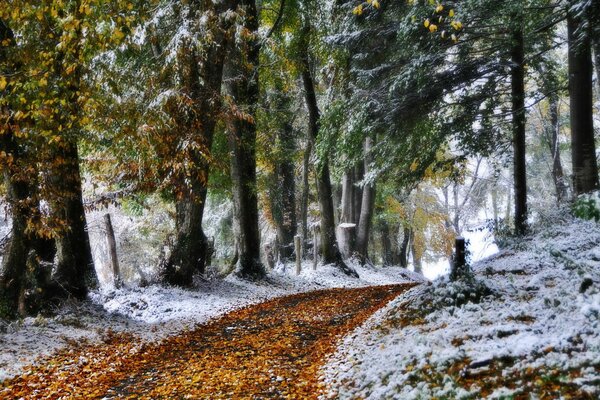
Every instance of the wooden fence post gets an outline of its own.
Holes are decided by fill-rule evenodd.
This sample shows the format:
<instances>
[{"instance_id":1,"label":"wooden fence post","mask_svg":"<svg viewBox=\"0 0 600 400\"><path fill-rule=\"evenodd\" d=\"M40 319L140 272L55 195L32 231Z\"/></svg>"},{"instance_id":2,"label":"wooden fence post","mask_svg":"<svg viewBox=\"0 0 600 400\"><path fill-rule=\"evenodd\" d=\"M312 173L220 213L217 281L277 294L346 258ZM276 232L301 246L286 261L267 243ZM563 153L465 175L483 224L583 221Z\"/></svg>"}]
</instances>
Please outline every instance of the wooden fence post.
<instances>
[{"instance_id":1,"label":"wooden fence post","mask_svg":"<svg viewBox=\"0 0 600 400\"><path fill-rule=\"evenodd\" d=\"M315 225L313 229L313 270L317 270L318 259L319 249L318 242L319 226Z\"/></svg>"},{"instance_id":2,"label":"wooden fence post","mask_svg":"<svg viewBox=\"0 0 600 400\"><path fill-rule=\"evenodd\" d=\"M104 217L107 244L109 255L111 267L113 274L115 288L121 287L122 281L120 273L120 269L117 254L115 237L110 215L108 212Z\"/></svg>"}]
</instances>

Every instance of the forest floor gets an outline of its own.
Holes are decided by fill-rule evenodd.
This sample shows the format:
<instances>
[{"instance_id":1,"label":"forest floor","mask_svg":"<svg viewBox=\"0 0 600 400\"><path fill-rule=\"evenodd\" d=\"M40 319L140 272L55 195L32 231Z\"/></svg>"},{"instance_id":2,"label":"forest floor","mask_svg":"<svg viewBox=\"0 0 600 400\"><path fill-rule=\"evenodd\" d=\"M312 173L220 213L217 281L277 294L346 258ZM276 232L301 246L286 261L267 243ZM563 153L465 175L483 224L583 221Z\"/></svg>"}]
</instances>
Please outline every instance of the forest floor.
<instances>
[{"instance_id":1,"label":"forest floor","mask_svg":"<svg viewBox=\"0 0 600 400\"><path fill-rule=\"evenodd\" d=\"M318 371L341 337L360 325L377 310L416 284L402 284L346 289L328 289L281 297L234 311L178 335L172 336L157 344L143 342L126 333L107 334L101 344L76 344L71 346L25 370L21 376L4 381L0 387L0 398L212 398L317 398L323 391L323 384L318 379Z\"/></svg>"},{"instance_id":2,"label":"forest floor","mask_svg":"<svg viewBox=\"0 0 600 400\"><path fill-rule=\"evenodd\" d=\"M507 240L499 253L472 265L473 275L455 282L443 277L427 285L421 285L402 294L376 313L363 325L345 337L322 371L330 396L334 398L391 399L598 399L600 395L600 224L571 218L565 213L539 223L528 237Z\"/></svg>"}]
</instances>

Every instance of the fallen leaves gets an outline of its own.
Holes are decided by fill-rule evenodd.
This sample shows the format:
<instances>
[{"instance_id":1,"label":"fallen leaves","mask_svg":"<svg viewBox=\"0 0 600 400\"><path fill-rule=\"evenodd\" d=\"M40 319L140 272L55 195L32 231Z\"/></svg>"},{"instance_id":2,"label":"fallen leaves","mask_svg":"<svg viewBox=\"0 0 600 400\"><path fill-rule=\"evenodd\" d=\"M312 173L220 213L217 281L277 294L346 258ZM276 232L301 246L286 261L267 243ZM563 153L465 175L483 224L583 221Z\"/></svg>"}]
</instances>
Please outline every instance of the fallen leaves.
<instances>
[{"instance_id":1,"label":"fallen leaves","mask_svg":"<svg viewBox=\"0 0 600 400\"><path fill-rule=\"evenodd\" d=\"M19 377L3 383L0 392L2 398L51 399L68 398L229 398L316 398L322 391L322 385L317 379L317 371L322 365L326 355L334 351L338 339L366 320L372 313L413 285L393 285L389 286L354 289L333 289L288 296L238 310L180 335L171 337L156 345L142 345L131 335L108 334L103 345L83 344L60 353Z\"/></svg>"}]
</instances>

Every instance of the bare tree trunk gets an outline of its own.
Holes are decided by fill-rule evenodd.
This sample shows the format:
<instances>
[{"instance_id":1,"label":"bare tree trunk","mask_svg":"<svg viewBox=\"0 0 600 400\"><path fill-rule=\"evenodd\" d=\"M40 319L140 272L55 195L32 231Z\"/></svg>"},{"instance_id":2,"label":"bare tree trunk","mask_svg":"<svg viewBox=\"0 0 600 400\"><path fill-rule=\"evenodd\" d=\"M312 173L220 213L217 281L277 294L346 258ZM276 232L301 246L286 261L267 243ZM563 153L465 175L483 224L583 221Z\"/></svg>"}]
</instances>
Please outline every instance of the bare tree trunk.
<instances>
[{"instance_id":1,"label":"bare tree trunk","mask_svg":"<svg viewBox=\"0 0 600 400\"><path fill-rule=\"evenodd\" d=\"M458 183L454 182L453 185L453 194L454 210L453 223L453 227L457 235L460 235L460 207L461 209L459 202L459 187Z\"/></svg>"},{"instance_id":2,"label":"bare tree trunk","mask_svg":"<svg viewBox=\"0 0 600 400\"><path fill-rule=\"evenodd\" d=\"M309 136L307 139L306 147L304 153L303 160L302 181L301 204L300 214L301 222L301 231L303 248L308 242L308 214L309 192L309 178L310 158L312 150L312 140ZM310 131L307 135L310 136Z\"/></svg>"},{"instance_id":3,"label":"bare tree trunk","mask_svg":"<svg viewBox=\"0 0 600 400\"><path fill-rule=\"evenodd\" d=\"M5 169L4 173L5 183L7 190L7 200L11 208L12 222L11 237L4 254L0 279L0 317L7 318L14 317L19 307L20 295L25 286L26 264L30 246L30 242L26 234L27 224L27 216L30 209L25 205L29 194L26 182L21 179L17 178L16 173ZM3 144L0 148L8 154L12 154L8 150ZM4 138L3 142L8 141Z\"/></svg>"},{"instance_id":4,"label":"bare tree trunk","mask_svg":"<svg viewBox=\"0 0 600 400\"><path fill-rule=\"evenodd\" d=\"M354 213L353 218L353 223L358 223L360 219L361 212L363 191L362 187L357 186L357 183L361 181L364 177L364 163L360 162L354 167L353 180L353 186L352 190L353 196L353 204L352 208Z\"/></svg>"},{"instance_id":5,"label":"bare tree trunk","mask_svg":"<svg viewBox=\"0 0 600 400\"><path fill-rule=\"evenodd\" d=\"M416 244L413 236L414 234L415 233L411 233L411 242L410 240L411 253L413 258L413 262L414 272L418 273L422 273L422 262L421 257L418 253L416 248Z\"/></svg>"},{"instance_id":6,"label":"bare tree trunk","mask_svg":"<svg viewBox=\"0 0 600 400\"><path fill-rule=\"evenodd\" d=\"M401 245L399 249L399 264L404 268L408 267L409 243L411 242L412 231L409 227L405 226L403 228L403 239Z\"/></svg>"},{"instance_id":7,"label":"bare tree trunk","mask_svg":"<svg viewBox=\"0 0 600 400\"><path fill-rule=\"evenodd\" d=\"M117 252L115 236L110 215L108 213L104 215L105 228L106 232L106 239L110 262L113 275L113 281L115 288L120 288L122 282Z\"/></svg>"},{"instance_id":8,"label":"bare tree trunk","mask_svg":"<svg viewBox=\"0 0 600 400\"><path fill-rule=\"evenodd\" d=\"M279 134L279 144L281 148L282 158L276 161L274 181L269 195L274 222L276 226L278 243L278 254L281 261L284 262L290 261L294 253L294 240L297 230L295 199L295 187L294 166L291 158L295 149L293 128L291 123L286 122Z\"/></svg>"},{"instance_id":9,"label":"bare tree trunk","mask_svg":"<svg viewBox=\"0 0 600 400\"><path fill-rule=\"evenodd\" d=\"M321 250L322 260L324 264L334 264L344 272L349 275L358 276L355 271L351 269L344 263L336 241L332 193L332 187L330 179L329 162L326 156L320 163L317 168L317 186L321 215ZM320 112L318 108L313 79L311 73L307 46L302 46L303 53L300 59L302 67L302 77L305 94L305 99L309 115L309 130L313 143L316 143L318 137L320 120ZM304 32L305 36L310 32Z\"/></svg>"},{"instance_id":10,"label":"bare tree trunk","mask_svg":"<svg viewBox=\"0 0 600 400\"><path fill-rule=\"evenodd\" d=\"M569 10L567 21L569 41L569 49L568 53L569 69L570 117L571 124L573 177L573 191L576 196L599 188L598 169L596 157L596 152L593 123L592 66L591 41L588 29L581 28L585 22L582 15L575 15L575 10Z\"/></svg>"},{"instance_id":11,"label":"bare tree trunk","mask_svg":"<svg viewBox=\"0 0 600 400\"><path fill-rule=\"evenodd\" d=\"M357 239L356 250L361 263L364 264L368 262L368 246L375 200L375 183L371 183L364 186L362 192L361 210L360 215L357 234ZM364 144L364 152L365 156L364 165L365 174L369 172L371 160L371 152L373 144L373 138L367 137Z\"/></svg>"},{"instance_id":12,"label":"bare tree trunk","mask_svg":"<svg viewBox=\"0 0 600 400\"><path fill-rule=\"evenodd\" d=\"M565 179L560 156L559 137L560 126L559 125L558 97L555 93L549 96L549 106L550 122L547 128L549 131L549 135L548 133L551 154L553 162L552 163L552 175L557 197L557 202L560 204L567 200L568 194L567 190L568 188Z\"/></svg>"},{"instance_id":13,"label":"bare tree trunk","mask_svg":"<svg viewBox=\"0 0 600 400\"><path fill-rule=\"evenodd\" d=\"M382 254L382 261L384 266L388 266L393 265L393 249L390 230L389 225L386 220L382 220L379 224L381 236Z\"/></svg>"},{"instance_id":14,"label":"bare tree trunk","mask_svg":"<svg viewBox=\"0 0 600 400\"><path fill-rule=\"evenodd\" d=\"M344 174L342 182L341 210L340 223L338 230L338 240L341 252L344 258L350 258L354 253L356 249L356 225L358 221L354 219L355 215L354 210L354 191L355 187L354 183L354 169L350 169Z\"/></svg>"},{"instance_id":15,"label":"bare tree trunk","mask_svg":"<svg viewBox=\"0 0 600 400\"><path fill-rule=\"evenodd\" d=\"M515 195L515 232L519 235L524 234L526 230L527 216L527 195L526 172L526 146L525 139L526 135L525 128L526 119L525 106L525 93L524 44L524 39L521 27L519 30L513 33L512 39L513 41L511 55L512 66L511 71L511 83L513 138L514 163L513 167Z\"/></svg>"},{"instance_id":16,"label":"bare tree trunk","mask_svg":"<svg viewBox=\"0 0 600 400\"><path fill-rule=\"evenodd\" d=\"M235 272L242 277L257 279L265 276L265 270L260 259L260 239L258 205L256 171L256 109L259 98L259 70L260 46L258 34L258 26L259 20L255 0L243 0L239 3L245 10L244 27L250 34L238 50L237 45L231 46L227 66L227 81L226 90L242 113L237 113L228 121L229 143L232 152L231 165L231 175L233 184L234 218L239 221L240 234L238 238L239 252L239 257Z\"/></svg>"},{"instance_id":17,"label":"bare tree trunk","mask_svg":"<svg viewBox=\"0 0 600 400\"><path fill-rule=\"evenodd\" d=\"M56 240L57 252L57 263L52 277L53 285L53 295L81 298L85 298L89 287L97 286L97 276L94 268L83 202L82 185L79 164L79 158L77 144L72 142L66 142L57 153L57 157L61 157L65 161L56 167L53 173L53 185L59 196L53 203L52 210L53 214L63 225L59 236Z\"/></svg>"}]
</instances>

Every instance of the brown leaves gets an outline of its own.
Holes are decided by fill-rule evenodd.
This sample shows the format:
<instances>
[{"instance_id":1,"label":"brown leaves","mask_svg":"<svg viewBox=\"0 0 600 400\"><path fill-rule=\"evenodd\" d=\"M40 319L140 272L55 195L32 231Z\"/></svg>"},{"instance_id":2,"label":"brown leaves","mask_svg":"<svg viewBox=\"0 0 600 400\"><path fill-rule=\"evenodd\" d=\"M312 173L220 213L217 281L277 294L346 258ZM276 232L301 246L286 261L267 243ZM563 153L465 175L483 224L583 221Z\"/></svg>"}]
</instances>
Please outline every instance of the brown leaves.
<instances>
[{"instance_id":1,"label":"brown leaves","mask_svg":"<svg viewBox=\"0 0 600 400\"><path fill-rule=\"evenodd\" d=\"M109 334L104 345L87 345L64 351L49 360L41 367L34 367L24 375L5 383L0 392L0 397L49 398L69 397L90 398L237 398L315 398L322 391L316 375L326 355L333 351L338 339L361 323L375 311L412 285L396 285L358 289L334 289L289 296L239 310L183 334L169 338L157 345L142 346L130 336Z\"/></svg>"}]
</instances>

